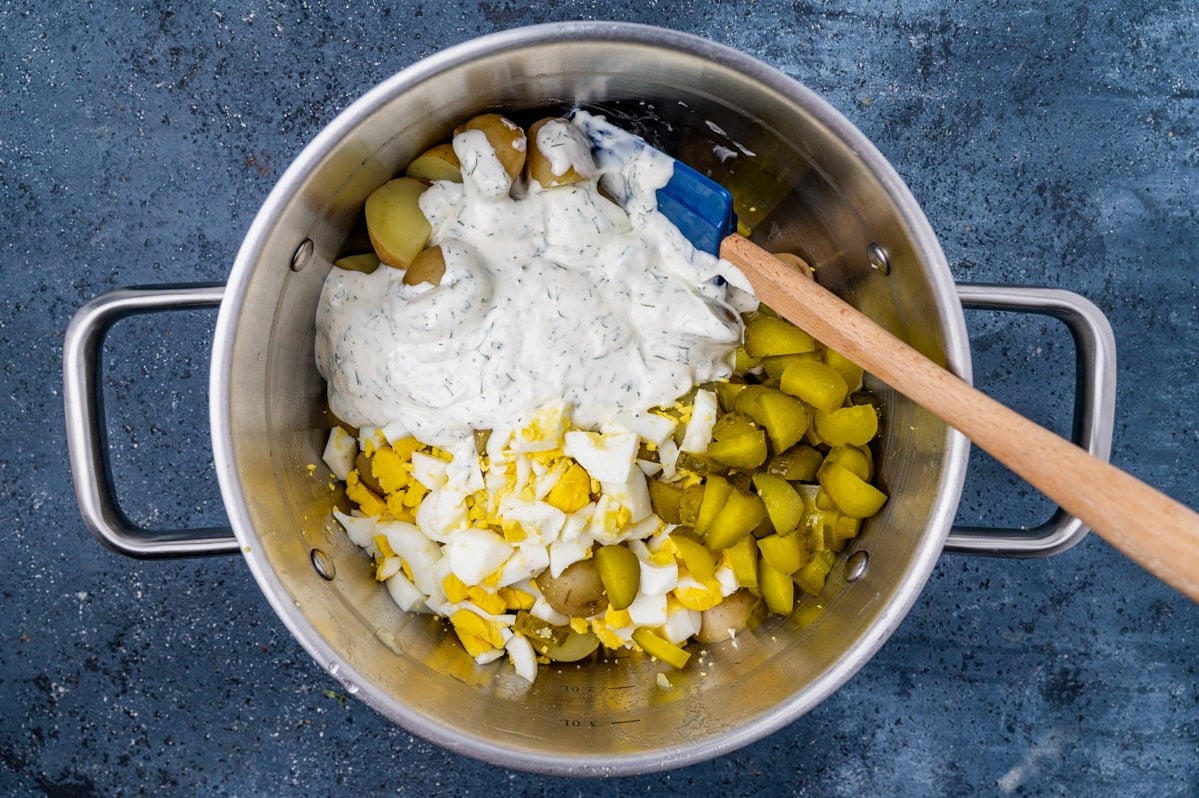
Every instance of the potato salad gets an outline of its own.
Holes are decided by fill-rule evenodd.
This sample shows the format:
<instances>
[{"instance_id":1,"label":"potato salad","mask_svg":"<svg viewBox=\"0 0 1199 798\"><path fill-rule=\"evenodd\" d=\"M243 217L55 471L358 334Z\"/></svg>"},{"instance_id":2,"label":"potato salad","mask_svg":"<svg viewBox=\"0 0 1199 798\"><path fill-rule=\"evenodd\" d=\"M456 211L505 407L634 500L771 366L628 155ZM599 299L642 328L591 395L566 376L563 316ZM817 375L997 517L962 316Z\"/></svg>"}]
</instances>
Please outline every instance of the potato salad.
<instances>
[{"instance_id":1,"label":"potato salad","mask_svg":"<svg viewBox=\"0 0 1199 798\"><path fill-rule=\"evenodd\" d=\"M499 113L466 120L448 142L430 148L367 199L364 216L372 250L340 258L326 279L316 313L316 363L328 386L330 431L323 458L349 500L334 516L371 559L374 576L403 610L437 615L480 665L506 656L518 675L533 682L542 663L575 661L626 648L680 669L688 665L690 640L714 644L753 628L769 614L790 615L804 595L819 596L836 555L887 499L875 484L871 443L880 424L876 406L860 393L861 370L758 303L734 266L695 249L656 208L655 192L671 179L671 161L602 118L577 110L570 119L544 118L525 129Z\"/></svg>"}]
</instances>

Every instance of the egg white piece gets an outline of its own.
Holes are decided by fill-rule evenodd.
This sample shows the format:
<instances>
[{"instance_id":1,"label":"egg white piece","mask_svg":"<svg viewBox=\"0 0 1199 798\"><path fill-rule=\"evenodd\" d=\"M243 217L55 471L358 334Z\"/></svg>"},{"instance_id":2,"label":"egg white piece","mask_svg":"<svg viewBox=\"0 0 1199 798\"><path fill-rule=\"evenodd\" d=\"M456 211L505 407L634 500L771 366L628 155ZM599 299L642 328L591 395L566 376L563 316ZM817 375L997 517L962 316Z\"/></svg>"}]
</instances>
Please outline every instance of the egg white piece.
<instances>
[{"instance_id":1,"label":"egg white piece","mask_svg":"<svg viewBox=\"0 0 1199 798\"><path fill-rule=\"evenodd\" d=\"M655 595L640 592L627 609L631 620L634 625L654 628L661 626L668 621L668 602L665 594Z\"/></svg>"},{"instance_id":2,"label":"egg white piece","mask_svg":"<svg viewBox=\"0 0 1199 798\"><path fill-rule=\"evenodd\" d=\"M393 551L409 564L415 585L426 597L441 593L441 586L435 575L435 567L442 558L442 549L434 542L425 537L418 528L411 524L401 521L391 521L377 525L377 533L385 536Z\"/></svg>"},{"instance_id":3,"label":"egg white piece","mask_svg":"<svg viewBox=\"0 0 1199 798\"><path fill-rule=\"evenodd\" d=\"M446 485L447 481L448 463L441 459L418 451L412 453L411 458L413 469L413 477L424 487L430 491L443 489Z\"/></svg>"},{"instance_id":4,"label":"egg white piece","mask_svg":"<svg viewBox=\"0 0 1199 798\"><path fill-rule=\"evenodd\" d=\"M411 434L406 425L400 420L396 419L391 421L381 428L380 432L389 444L394 444L398 441L411 436Z\"/></svg>"},{"instance_id":5,"label":"egg white piece","mask_svg":"<svg viewBox=\"0 0 1199 798\"><path fill-rule=\"evenodd\" d=\"M330 431L322 456L323 460L337 479L344 481L354 466L358 451L358 444L356 439L340 426L333 426Z\"/></svg>"},{"instance_id":6,"label":"egg white piece","mask_svg":"<svg viewBox=\"0 0 1199 798\"><path fill-rule=\"evenodd\" d=\"M517 674L529 682L534 682L536 678L538 665L535 652L532 645L524 635L516 633L506 642L505 647Z\"/></svg>"},{"instance_id":7,"label":"egg white piece","mask_svg":"<svg viewBox=\"0 0 1199 798\"><path fill-rule=\"evenodd\" d=\"M516 452L527 453L547 451L556 447L564 436L571 420L570 405L560 401L541 406L529 420L519 427L511 438L510 448Z\"/></svg>"},{"instance_id":8,"label":"egg white piece","mask_svg":"<svg viewBox=\"0 0 1199 798\"><path fill-rule=\"evenodd\" d=\"M723 596L727 597L740 588L736 576L731 567L726 565L717 569L715 573L715 578L721 587L721 592Z\"/></svg>"},{"instance_id":9,"label":"egg white piece","mask_svg":"<svg viewBox=\"0 0 1199 798\"><path fill-rule=\"evenodd\" d=\"M640 438L656 446L661 446L673 433L678 423L673 419L656 413L648 412L625 411L617 414L601 426L601 432L607 434L613 433L630 432L637 434Z\"/></svg>"},{"instance_id":10,"label":"egg white piece","mask_svg":"<svg viewBox=\"0 0 1199 798\"><path fill-rule=\"evenodd\" d=\"M425 596L408 578L401 570L389 578L384 582L391 597L399 607L405 611L428 612Z\"/></svg>"},{"instance_id":11,"label":"egg white piece","mask_svg":"<svg viewBox=\"0 0 1199 798\"><path fill-rule=\"evenodd\" d=\"M640 445L636 434L629 432L604 435L599 433L577 430L565 432L563 451L578 462L592 478L602 482L622 484L627 482Z\"/></svg>"},{"instance_id":12,"label":"egg white piece","mask_svg":"<svg viewBox=\"0 0 1199 798\"><path fill-rule=\"evenodd\" d=\"M376 518L369 516L356 516L343 513L335 507L332 512L337 521L341 524L351 541L362 548L373 548L376 531Z\"/></svg>"},{"instance_id":13,"label":"egg white piece","mask_svg":"<svg viewBox=\"0 0 1199 798\"><path fill-rule=\"evenodd\" d=\"M424 497L416 512L416 522L420 529L429 539L442 543L448 542L453 534L467 526L467 510L465 501L469 493L448 485L445 489L431 492Z\"/></svg>"},{"instance_id":14,"label":"egg white piece","mask_svg":"<svg viewBox=\"0 0 1199 798\"><path fill-rule=\"evenodd\" d=\"M502 566L497 583L499 587L515 584L541 573L545 568L549 567L551 561L548 547L542 545L521 543L517 545L515 551Z\"/></svg>"},{"instance_id":15,"label":"egg white piece","mask_svg":"<svg viewBox=\"0 0 1199 798\"><path fill-rule=\"evenodd\" d=\"M442 550L449 562L451 572L466 585L478 584L495 571L513 554L513 547L502 538L490 530L467 528L453 534Z\"/></svg>"},{"instance_id":16,"label":"egg white piece","mask_svg":"<svg viewBox=\"0 0 1199 798\"><path fill-rule=\"evenodd\" d=\"M567 541L555 541L548 546L550 577L557 578L568 567L575 562L585 559L591 548L592 541L584 538Z\"/></svg>"},{"instance_id":17,"label":"egg white piece","mask_svg":"<svg viewBox=\"0 0 1199 798\"><path fill-rule=\"evenodd\" d=\"M666 622L661 626L661 632L666 639L675 644L679 644L698 633L700 629L702 617L700 612L683 607L679 607L669 612Z\"/></svg>"},{"instance_id":18,"label":"egg white piece","mask_svg":"<svg viewBox=\"0 0 1199 798\"><path fill-rule=\"evenodd\" d=\"M566 514L560 509L542 501L527 502L519 500L516 496L507 495L500 501L500 513L505 519L517 522L529 537L530 541L547 544L557 540L566 520Z\"/></svg>"},{"instance_id":19,"label":"egg white piece","mask_svg":"<svg viewBox=\"0 0 1199 798\"><path fill-rule=\"evenodd\" d=\"M611 498L629 510L630 522L635 523L643 520L653 513L648 486L645 475L639 469L630 472L627 480L621 484L605 482L601 482L603 495Z\"/></svg>"},{"instance_id":20,"label":"egg white piece","mask_svg":"<svg viewBox=\"0 0 1199 798\"><path fill-rule=\"evenodd\" d=\"M703 389L696 391L693 404L692 414L679 449L683 452L699 455L705 453L712 439L712 433L717 416L717 404L715 392Z\"/></svg>"},{"instance_id":21,"label":"egg white piece","mask_svg":"<svg viewBox=\"0 0 1199 798\"><path fill-rule=\"evenodd\" d=\"M643 559L639 561L640 569L640 579L639 596L663 596L677 586L679 581L679 572L677 563L672 563L668 565L655 565Z\"/></svg>"}]
</instances>

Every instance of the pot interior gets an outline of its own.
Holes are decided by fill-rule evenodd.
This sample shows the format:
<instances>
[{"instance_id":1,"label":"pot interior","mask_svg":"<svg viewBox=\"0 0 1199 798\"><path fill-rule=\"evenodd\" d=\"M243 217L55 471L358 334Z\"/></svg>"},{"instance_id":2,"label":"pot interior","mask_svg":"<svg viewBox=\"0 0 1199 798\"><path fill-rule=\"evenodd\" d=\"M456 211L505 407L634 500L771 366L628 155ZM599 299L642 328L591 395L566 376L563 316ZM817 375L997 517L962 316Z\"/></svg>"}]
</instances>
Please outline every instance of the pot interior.
<instances>
[{"instance_id":1,"label":"pot interior","mask_svg":"<svg viewBox=\"0 0 1199 798\"><path fill-rule=\"evenodd\" d=\"M697 646L686 670L669 673L672 689L663 689L654 677L668 667L635 654L587 664L547 666L530 686L505 661L478 667L440 620L401 612L373 578L371 564L329 515L338 500L320 458L325 439L324 386L312 360L316 297L333 258L365 249L360 222L363 199L423 149L448 138L454 125L479 112L499 110L524 123L578 106L606 114L733 190L740 219L767 249L798 253L818 268L819 279L934 359L969 377L964 322L942 254L920 211L883 158L838 114L801 86L746 57L682 34L625 25L581 24L530 28L475 41L421 62L367 94L318 136L281 180L249 232L230 279L218 329L213 377L214 436L226 505L252 570L280 616L316 659L357 695L407 729L454 750L516 768L580 775L641 772L683 765L736 748L798 717L835 690L885 641L928 578L956 508L965 462L965 444L939 421L884 386L867 382L882 400L886 418L876 452L881 484L892 498L835 565L823 597L803 603L805 621L777 619L722 644ZM312 566L314 548L330 557L335 575L327 580ZM870 266L871 243L890 255L888 275ZM863 575L849 583L845 560L868 558ZM293 264L293 255L304 241L312 241L312 254Z\"/></svg>"}]
</instances>

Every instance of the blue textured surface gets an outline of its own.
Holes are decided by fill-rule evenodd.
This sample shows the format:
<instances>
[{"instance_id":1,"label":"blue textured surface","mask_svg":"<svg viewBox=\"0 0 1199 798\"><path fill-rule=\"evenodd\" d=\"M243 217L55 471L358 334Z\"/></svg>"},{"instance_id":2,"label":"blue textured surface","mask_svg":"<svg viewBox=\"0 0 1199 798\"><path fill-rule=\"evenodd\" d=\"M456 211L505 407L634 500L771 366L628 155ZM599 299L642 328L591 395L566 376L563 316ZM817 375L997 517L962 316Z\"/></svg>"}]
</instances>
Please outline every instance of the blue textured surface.
<instances>
[{"instance_id":1,"label":"blue textured surface","mask_svg":"<svg viewBox=\"0 0 1199 798\"><path fill-rule=\"evenodd\" d=\"M0 235L5 291L0 298L1 504L8 529L0 570L0 794L97 795L144 793L258 795L354 793L575 795L792 793L803 795L1194 795L1199 793L1199 607L1150 578L1094 536L1055 559L1015 561L944 556L917 604L887 645L840 691L793 725L732 755L671 773L599 782L533 777L468 761L413 738L339 690L287 634L238 557L161 563L128 560L100 548L79 522L64 454L60 341L71 314L87 299L121 285L224 279L249 220L291 158L337 111L386 76L447 45L518 24L577 18L621 19L676 27L736 47L798 78L840 108L892 160L926 210L958 279L1067 287L1095 300L1113 322L1121 355L1113 461L1193 507L1199 504L1199 17L1192 2L770 2L594 2L314 3L147 3L141 10L88 3L0 3L0 182L6 212ZM161 527L223 521L204 422L212 313L123 321L109 339L104 379L121 500L136 521ZM971 313L977 382L1059 430L1069 426L1071 347L1054 322ZM1046 514L1045 502L982 456L974 457L961 520L1036 523Z\"/></svg>"}]
</instances>

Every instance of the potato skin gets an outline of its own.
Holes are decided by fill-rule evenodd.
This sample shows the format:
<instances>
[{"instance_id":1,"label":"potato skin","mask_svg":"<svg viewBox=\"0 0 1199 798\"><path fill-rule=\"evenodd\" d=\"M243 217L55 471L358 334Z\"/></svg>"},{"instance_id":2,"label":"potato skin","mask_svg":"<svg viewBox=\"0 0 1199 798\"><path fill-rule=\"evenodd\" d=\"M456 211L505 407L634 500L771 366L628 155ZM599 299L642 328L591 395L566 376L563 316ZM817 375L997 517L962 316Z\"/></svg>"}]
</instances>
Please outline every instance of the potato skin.
<instances>
[{"instance_id":1,"label":"potato skin","mask_svg":"<svg viewBox=\"0 0 1199 798\"><path fill-rule=\"evenodd\" d=\"M366 200L365 211L367 231L372 245L381 262L390 267L406 269L411 262L425 247L431 232L431 226L419 207L419 197L427 187L425 183L409 177L402 177L390 181L374 191Z\"/></svg>"},{"instance_id":2,"label":"potato skin","mask_svg":"<svg viewBox=\"0 0 1199 798\"><path fill-rule=\"evenodd\" d=\"M569 125L567 120L549 117L539 120L530 127L528 133L529 144L526 168L527 176L530 182L535 182L544 188L573 184L587 179L594 171L594 164L591 160L587 142L580 137L577 141L579 152L570 157L572 163L561 175L554 172L552 159L543 149L539 142L539 134L547 124L554 123ZM567 130L572 136L578 132L572 127Z\"/></svg>"},{"instance_id":3,"label":"potato skin","mask_svg":"<svg viewBox=\"0 0 1199 798\"><path fill-rule=\"evenodd\" d=\"M429 182L441 180L447 180L457 183L462 183L461 165L451 143L447 142L430 148L413 160L406 169L406 176Z\"/></svg>"},{"instance_id":4,"label":"potato skin","mask_svg":"<svg viewBox=\"0 0 1199 798\"><path fill-rule=\"evenodd\" d=\"M556 579L547 573L537 578L537 583L548 604L556 611L568 617L590 617L606 609L609 603L599 571L593 559L584 559L571 564Z\"/></svg>"},{"instance_id":5,"label":"potato skin","mask_svg":"<svg viewBox=\"0 0 1199 798\"><path fill-rule=\"evenodd\" d=\"M484 133L509 177L514 181L523 172L527 154L527 138L524 130L518 125L500 114L490 113L476 116L456 128L454 132L455 136L467 130L479 130Z\"/></svg>"},{"instance_id":6,"label":"potato skin","mask_svg":"<svg viewBox=\"0 0 1199 798\"><path fill-rule=\"evenodd\" d=\"M446 268L443 250L440 246L434 246L421 251L411 262L404 275L403 282L408 285L414 285L424 282L428 282L435 286L440 284Z\"/></svg>"},{"instance_id":7,"label":"potato skin","mask_svg":"<svg viewBox=\"0 0 1199 798\"><path fill-rule=\"evenodd\" d=\"M747 628L752 628L761 622L764 612L763 601L745 589L738 591L727 597L719 604L701 613L701 630L694 636L697 641L703 643L713 643L722 641Z\"/></svg>"}]
</instances>

